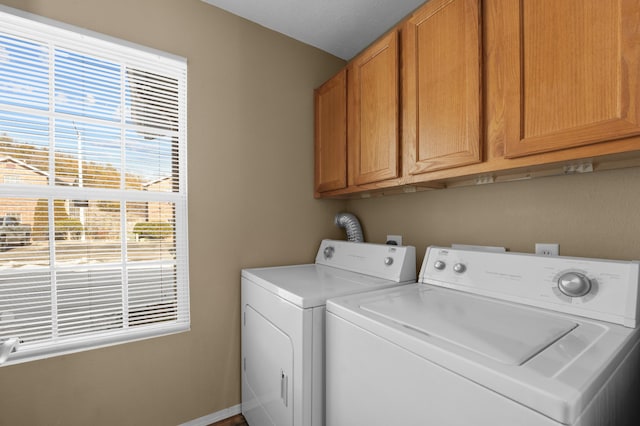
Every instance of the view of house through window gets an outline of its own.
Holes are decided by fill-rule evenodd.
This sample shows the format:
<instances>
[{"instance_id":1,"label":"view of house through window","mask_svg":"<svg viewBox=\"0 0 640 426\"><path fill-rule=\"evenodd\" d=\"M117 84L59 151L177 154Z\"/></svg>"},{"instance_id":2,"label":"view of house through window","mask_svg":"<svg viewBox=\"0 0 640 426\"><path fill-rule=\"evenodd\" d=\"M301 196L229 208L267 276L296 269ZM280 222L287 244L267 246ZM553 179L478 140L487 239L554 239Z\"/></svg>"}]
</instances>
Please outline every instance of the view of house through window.
<instances>
[{"instance_id":1,"label":"view of house through window","mask_svg":"<svg viewBox=\"0 0 640 426\"><path fill-rule=\"evenodd\" d=\"M173 332L188 328L188 292L186 238L186 62L171 57L164 58L101 38L79 37L74 32L0 12L0 204L0 358L11 360L31 359L50 354ZM9 349L5 343L11 338L18 338L18 344Z\"/></svg>"}]
</instances>

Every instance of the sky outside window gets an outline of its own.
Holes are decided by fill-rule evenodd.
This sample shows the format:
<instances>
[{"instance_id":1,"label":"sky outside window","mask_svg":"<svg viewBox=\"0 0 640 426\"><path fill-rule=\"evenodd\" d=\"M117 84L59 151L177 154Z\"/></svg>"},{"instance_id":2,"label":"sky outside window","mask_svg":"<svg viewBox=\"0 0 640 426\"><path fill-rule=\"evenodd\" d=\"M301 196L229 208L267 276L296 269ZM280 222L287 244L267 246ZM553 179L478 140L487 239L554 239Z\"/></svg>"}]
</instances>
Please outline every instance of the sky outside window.
<instances>
[{"instance_id":1,"label":"sky outside window","mask_svg":"<svg viewBox=\"0 0 640 426\"><path fill-rule=\"evenodd\" d=\"M171 176L176 159L174 150L177 118L177 85L175 80L139 70L124 67L118 64L68 50L54 49L52 74L54 79L53 100L49 96L49 52L44 45L0 34L0 104L8 105L12 111L0 112L0 137L22 146L23 150L33 149L29 155L41 157L50 147L48 113L50 109L68 119L55 119L54 125L56 154L55 165L61 167L57 174L64 183L78 181L81 171L76 162L81 161L100 169L104 181L98 182L97 176L87 175L87 186L112 187L117 175L126 174L125 187L129 189L144 189L144 183ZM48 162L41 158L34 160L47 172ZM71 157L76 161L75 172L71 166ZM105 177L108 172L114 173L112 177Z\"/></svg>"}]
</instances>

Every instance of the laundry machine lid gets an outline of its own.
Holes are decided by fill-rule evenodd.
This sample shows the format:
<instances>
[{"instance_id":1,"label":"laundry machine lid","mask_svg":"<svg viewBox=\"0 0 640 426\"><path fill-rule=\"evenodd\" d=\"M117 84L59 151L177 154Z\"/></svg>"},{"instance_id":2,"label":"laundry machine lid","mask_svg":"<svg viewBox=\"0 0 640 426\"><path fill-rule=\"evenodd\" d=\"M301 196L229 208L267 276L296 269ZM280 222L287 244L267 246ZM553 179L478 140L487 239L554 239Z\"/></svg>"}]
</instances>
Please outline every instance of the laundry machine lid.
<instances>
[{"instance_id":1,"label":"laundry machine lid","mask_svg":"<svg viewBox=\"0 0 640 426\"><path fill-rule=\"evenodd\" d=\"M442 340L503 363L513 365L520 365L575 328L577 324L572 321L547 315L543 313L506 304L501 304L468 295L438 291L431 288L422 288L419 293L419 297L406 297L400 294L361 305L361 309L391 320L404 327Z\"/></svg>"},{"instance_id":2,"label":"laundry machine lid","mask_svg":"<svg viewBox=\"0 0 640 426\"><path fill-rule=\"evenodd\" d=\"M280 297L304 309L325 305L327 299L377 289L387 288L401 284L395 281L323 265L313 264L304 264L278 267L254 268L242 270L242 277L248 279Z\"/></svg>"},{"instance_id":3,"label":"laundry machine lid","mask_svg":"<svg viewBox=\"0 0 640 426\"><path fill-rule=\"evenodd\" d=\"M327 314L340 319L337 323L352 324L358 330L377 337L380 345L390 344L404 349L423 359L430 364L439 366L564 424L573 424L622 361L627 353L640 339L640 330L513 303L502 301L427 284L414 284L399 287L335 298L327 302ZM399 373L410 375L410 370Z\"/></svg>"}]
</instances>

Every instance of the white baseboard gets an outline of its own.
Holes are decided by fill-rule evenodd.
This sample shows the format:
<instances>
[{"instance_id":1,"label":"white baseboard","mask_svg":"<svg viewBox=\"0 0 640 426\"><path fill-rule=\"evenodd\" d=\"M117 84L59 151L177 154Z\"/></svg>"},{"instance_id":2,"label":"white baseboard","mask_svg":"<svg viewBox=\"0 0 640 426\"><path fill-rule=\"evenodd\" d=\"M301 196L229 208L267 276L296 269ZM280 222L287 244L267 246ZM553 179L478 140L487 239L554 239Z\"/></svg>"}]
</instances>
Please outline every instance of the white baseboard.
<instances>
[{"instance_id":1,"label":"white baseboard","mask_svg":"<svg viewBox=\"0 0 640 426\"><path fill-rule=\"evenodd\" d=\"M218 421L220 421L236 415L241 413L241 405L239 404L219 411L187 422L180 425L181 426L207 426Z\"/></svg>"}]
</instances>

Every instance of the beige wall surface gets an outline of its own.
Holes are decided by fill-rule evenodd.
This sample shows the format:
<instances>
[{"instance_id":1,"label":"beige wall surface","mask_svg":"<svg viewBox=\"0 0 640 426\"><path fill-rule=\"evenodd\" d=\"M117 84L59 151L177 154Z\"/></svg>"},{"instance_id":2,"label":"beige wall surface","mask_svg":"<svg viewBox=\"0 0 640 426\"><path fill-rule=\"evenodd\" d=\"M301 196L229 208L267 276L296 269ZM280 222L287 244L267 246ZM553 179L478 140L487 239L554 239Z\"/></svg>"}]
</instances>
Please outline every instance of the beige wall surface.
<instances>
[{"instance_id":1,"label":"beige wall surface","mask_svg":"<svg viewBox=\"0 0 640 426\"><path fill-rule=\"evenodd\" d=\"M415 245L420 262L428 245L469 244L503 246L513 251L534 252L535 243L560 243L560 255L632 260L640 260L640 169L633 168L578 175L548 177L531 180L500 183L350 201L347 208L360 218L366 240L374 242L383 242L388 234L403 234L403 244Z\"/></svg>"},{"instance_id":2,"label":"beige wall surface","mask_svg":"<svg viewBox=\"0 0 640 426\"><path fill-rule=\"evenodd\" d=\"M333 215L344 207L345 202L313 200L313 90L345 64L339 59L222 11L197 0L0 0L6 5L188 58L188 135L191 332L11 366L0 367L0 425L175 425L240 404L240 269L245 267L312 262L321 238L342 238L345 234L333 225Z\"/></svg>"}]
</instances>

